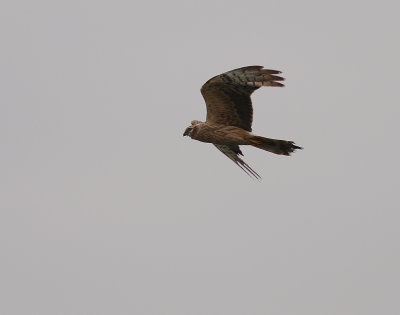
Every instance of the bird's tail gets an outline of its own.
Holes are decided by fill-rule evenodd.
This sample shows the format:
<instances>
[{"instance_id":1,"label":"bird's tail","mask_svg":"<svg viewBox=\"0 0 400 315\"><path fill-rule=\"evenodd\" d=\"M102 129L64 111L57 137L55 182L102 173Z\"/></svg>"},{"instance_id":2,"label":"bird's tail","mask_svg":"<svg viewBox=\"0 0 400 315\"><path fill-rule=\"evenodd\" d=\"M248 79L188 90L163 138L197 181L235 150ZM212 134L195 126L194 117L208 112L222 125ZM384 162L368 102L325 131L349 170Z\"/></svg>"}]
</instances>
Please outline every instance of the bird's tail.
<instances>
[{"instance_id":1,"label":"bird's tail","mask_svg":"<svg viewBox=\"0 0 400 315\"><path fill-rule=\"evenodd\" d=\"M252 136L249 140L251 145L260 149L262 149L276 154L283 155L289 155L297 149L303 149L303 148L295 145L293 141L279 140L273 139L261 137L262 136Z\"/></svg>"}]
</instances>

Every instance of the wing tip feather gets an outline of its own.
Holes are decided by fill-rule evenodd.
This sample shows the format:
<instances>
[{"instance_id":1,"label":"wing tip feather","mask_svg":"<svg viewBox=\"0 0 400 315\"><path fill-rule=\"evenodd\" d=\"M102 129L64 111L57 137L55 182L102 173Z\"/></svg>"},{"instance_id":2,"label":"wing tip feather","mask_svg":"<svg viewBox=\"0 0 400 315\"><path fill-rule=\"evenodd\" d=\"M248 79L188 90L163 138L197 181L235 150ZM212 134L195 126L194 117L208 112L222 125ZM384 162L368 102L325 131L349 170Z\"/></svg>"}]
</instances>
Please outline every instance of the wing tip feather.
<instances>
[{"instance_id":1,"label":"wing tip feather","mask_svg":"<svg viewBox=\"0 0 400 315\"><path fill-rule=\"evenodd\" d=\"M239 157L239 153L227 145L220 145L214 144L218 149L230 159L238 166L250 177L253 179L258 179L256 180L261 181L261 176L248 165L244 160ZM239 152L240 151L241 155L243 155L240 150L238 147Z\"/></svg>"}]
</instances>

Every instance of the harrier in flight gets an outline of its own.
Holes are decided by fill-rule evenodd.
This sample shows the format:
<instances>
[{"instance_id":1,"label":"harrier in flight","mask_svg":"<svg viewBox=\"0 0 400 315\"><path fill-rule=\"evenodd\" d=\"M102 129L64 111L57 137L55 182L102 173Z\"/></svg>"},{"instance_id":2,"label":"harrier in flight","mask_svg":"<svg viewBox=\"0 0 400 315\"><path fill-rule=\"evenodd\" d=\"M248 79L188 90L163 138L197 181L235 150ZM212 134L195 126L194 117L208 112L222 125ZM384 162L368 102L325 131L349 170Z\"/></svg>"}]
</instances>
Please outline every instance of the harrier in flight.
<instances>
[{"instance_id":1,"label":"harrier in flight","mask_svg":"<svg viewBox=\"0 0 400 315\"><path fill-rule=\"evenodd\" d=\"M205 122L195 120L191 122L191 126L186 129L183 135L199 141L213 144L223 153L250 176L259 179L261 178L250 166L238 156L244 156L238 145L250 145L280 155L289 155L297 149L302 149L291 141L271 139L255 135L251 133L252 118L253 114L251 95L254 91L263 86L268 86L283 87L284 85L279 82L285 79L277 75L280 71L264 69L262 66L248 66L223 73L210 79L202 86L201 91L206 103L207 111L207 116Z\"/></svg>"}]
</instances>

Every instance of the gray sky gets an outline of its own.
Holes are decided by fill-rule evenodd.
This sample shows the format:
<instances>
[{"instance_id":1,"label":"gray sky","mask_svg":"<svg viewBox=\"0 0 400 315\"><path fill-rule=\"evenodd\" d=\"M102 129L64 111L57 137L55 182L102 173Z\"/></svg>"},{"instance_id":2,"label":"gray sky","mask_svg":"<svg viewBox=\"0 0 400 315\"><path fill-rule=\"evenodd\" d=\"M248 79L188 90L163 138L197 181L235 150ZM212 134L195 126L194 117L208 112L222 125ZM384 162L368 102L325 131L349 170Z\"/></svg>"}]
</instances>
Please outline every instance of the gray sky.
<instances>
[{"instance_id":1,"label":"gray sky","mask_svg":"<svg viewBox=\"0 0 400 315\"><path fill-rule=\"evenodd\" d=\"M0 6L0 142L1 146L0 165L0 314L40 314L239 315L243 314L306 315L337 315L400 314L399 237L399 87L400 55L398 5L395 1L170 1L1 1ZM246 65L259 65L282 71L287 80L285 89L263 88L254 93L254 133L268 137L292 140L306 149L288 158L245 147L245 159L263 178L261 183L252 180L214 147L181 136L192 119L205 120L205 107L199 88L209 77Z\"/></svg>"}]
</instances>

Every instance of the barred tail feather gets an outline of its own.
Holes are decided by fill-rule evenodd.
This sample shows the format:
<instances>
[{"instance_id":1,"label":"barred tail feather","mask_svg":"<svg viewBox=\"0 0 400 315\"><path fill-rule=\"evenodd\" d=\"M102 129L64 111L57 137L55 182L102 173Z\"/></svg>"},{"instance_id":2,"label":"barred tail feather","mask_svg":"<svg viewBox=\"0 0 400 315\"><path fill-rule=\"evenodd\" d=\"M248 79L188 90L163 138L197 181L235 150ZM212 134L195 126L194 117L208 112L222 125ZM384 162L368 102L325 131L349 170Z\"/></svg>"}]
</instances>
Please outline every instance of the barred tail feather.
<instances>
[{"instance_id":1,"label":"barred tail feather","mask_svg":"<svg viewBox=\"0 0 400 315\"><path fill-rule=\"evenodd\" d=\"M266 138L259 136L254 136L249 139L251 145L260 149L264 150L280 155L285 155L289 156L292 153L297 149L304 149L301 147L297 146L294 142L290 141L282 140L278 140L274 139Z\"/></svg>"}]
</instances>

